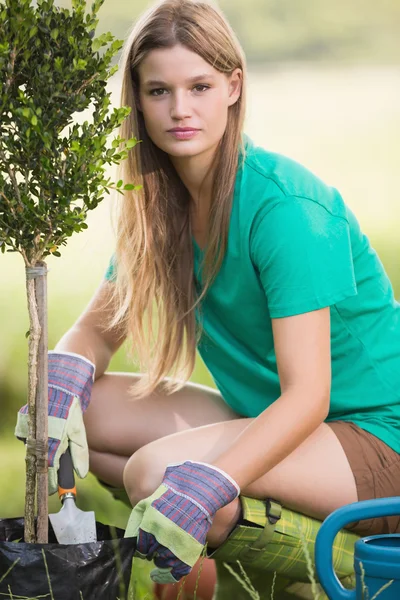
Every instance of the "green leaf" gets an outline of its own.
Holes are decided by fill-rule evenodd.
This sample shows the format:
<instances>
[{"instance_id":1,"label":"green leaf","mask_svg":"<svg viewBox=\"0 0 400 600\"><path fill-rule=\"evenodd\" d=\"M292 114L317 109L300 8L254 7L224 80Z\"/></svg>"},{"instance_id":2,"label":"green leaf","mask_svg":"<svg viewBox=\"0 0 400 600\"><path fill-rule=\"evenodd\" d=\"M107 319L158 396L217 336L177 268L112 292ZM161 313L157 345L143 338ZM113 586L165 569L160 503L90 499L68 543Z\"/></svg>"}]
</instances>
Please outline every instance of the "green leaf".
<instances>
[{"instance_id":1,"label":"green leaf","mask_svg":"<svg viewBox=\"0 0 400 600\"><path fill-rule=\"evenodd\" d=\"M133 190L135 189L135 185L130 183L124 185L123 189L128 191Z\"/></svg>"},{"instance_id":2,"label":"green leaf","mask_svg":"<svg viewBox=\"0 0 400 600\"><path fill-rule=\"evenodd\" d=\"M109 73L109 77L111 77L118 71L119 67L119 65L118 64L114 65L110 70Z\"/></svg>"},{"instance_id":3,"label":"green leaf","mask_svg":"<svg viewBox=\"0 0 400 600\"><path fill-rule=\"evenodd\" d=\"M119 188L122 186L123 183L123 181L121 178L117 183L116 185L118 189Z\"/></svg>"},{"instance_id":4,"label":"green leaf","mask_svg":"<svg viewBox=\"0 0 400 600\"><path fill-rule=\"evenodd\" d=\"M139 141L135 138L134 138L127 140L126 144L126 148L129 149L130 149L136 146L138 142Z\"/></svg>"}]
</instances>

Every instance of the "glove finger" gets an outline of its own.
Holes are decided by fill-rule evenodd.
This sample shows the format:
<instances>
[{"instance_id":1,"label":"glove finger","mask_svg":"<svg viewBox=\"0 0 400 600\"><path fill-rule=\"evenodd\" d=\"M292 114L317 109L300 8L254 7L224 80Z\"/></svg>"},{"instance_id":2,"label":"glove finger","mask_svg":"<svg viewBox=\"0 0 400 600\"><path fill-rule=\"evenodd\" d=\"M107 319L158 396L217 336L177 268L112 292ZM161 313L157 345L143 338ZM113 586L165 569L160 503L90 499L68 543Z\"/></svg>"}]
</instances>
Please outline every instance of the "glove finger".
<instances>
[{"instance_id":1,"label":"glove finger","mask_svg":"<svg viewBox=\"0 0 400 600\"><path fill-rule=\"evenodd\" d=\"M150 573L150 577L153 582L161 584L176 583L180 580L174 578L171 572L171 568L155 568Z\"/></svg>"},{"instance_id":2,"label":"glove finger","mask_svg":"<svg viewBox=\"0 0 400 600\"><path fill-rule=\"evenodd\" d=\"M157 554L154 559L154 563L158 569L163 572L156 577L164 577L166 570L170 572L171 576L175 581L179 581L183 577L187 575L191 571L191 567L176 557L168 548L160 545Z\"/></svg>"},{"instance_id":3,"label":"glove finger","mask_svg":"<svg viewBox=\"0 0 400 600\"><path fill-rule=\"evenodd\" d=\"M174 556L175 562L175 566L165 566L165 562L163 558L155 557L154 562L156 568L151 571L150 575L151 579L157 583L175 583L179 581L190 573L191 567L178 559Z\"/></svg>"},{"instance_id":4,"label":"glove finger","mask_svg":"<svg viewBox=\"0 0 400 600\"><path fill-rule=\"evenodd\" d=\"M27 438L28 434L28 415L20 412L17 413L17 420L14 432L14 435L19 439L24 440Z\"/></svg>"},{"instance_id":5,"label":"glove finger","mask_svg":"<svg viewBox=\"0 0 400 600\"><path fill-rule=\"evenodd\" d=\"M84 478L87 476L89 469L89 453L85 427L84 425L82 412L78 401L75 399L69 413L67 425L67 433L69 440L69 444L73 466L76 473L80 478Z\"/></svg>"},{"instance_id":6,"label":"glove finger","mask_svg":"<svg viewBox=\"0 0 400 600\"><path fill-rule=\"evenodd\" d=\"M62 439L49 438L48 465L48 491L49 495L56 493L58 489L58 471L60 462L60 458L68 448L68 439L65 437Z\"/></svg>"},{"instance_id":7,"label":"glove finger","mask_svg":"<svg viewBox=\"0 0 400 600\"><path fill-rule=\"evenodd\" d=\"M50 437L48 439L48 464L49 468L54 467L57 471L59 467L59 459L61 455L59 448L62 440Z\"/></svg>"},{"instance_id":8,"label":"glove finger","mask_svg":"<svg viewBox=\"0 0 400 600\"><path fill-rule=\"evenodd\" d=\"M58 439L49 438L49 464L49 468L54 468L55 473L57 473L59 468L61 456L64 454L68 447L68 439L65 437L60 440ZM51 456L50 454L51 449Z\"/></svg>"},{"instance_id":9,"label":"glove finger","mask_svg":"<svg viewBox=\"0 0 400 600\"><path fill-rule=\"evenodd\" d=\"M137 540L136 544L136 548L137 552L144 556L151 561L154 555L159 553L160 548L162 548L157 540L154 535L146 532L139 528Z\"/></svg>"},{"instance_id":10,"label":"glove finger","mask_svg":"<svg viewBox=\"0 0 400 600\"><path fill-rule=\"evenodd\" d=\"M58 489L58 479L57 470L53 467L49 467L48 472L48 495L52 495L56 493Z\"/></svg>"},{"instance_id":11,"label":"glove finger","mask_svg":"<svg viewBox=\"0 0 400 600\"><path fill-rule=\"evenodd\" d=\"M178 562L176 566L172 569L171 574L176 581L178 581L191 572L192 568L188 565L178 560Z\"/></svg>"},{"instance_id":12,"label":"glove finger","mask_svg":"<svg viewBox=\"0 0 400 600\"><path fill-rule=\"evenodd\" d=\"M86 438L85 439L86 444L81 441L77 444L75 439L70 439L69 444L73 466L76 473L78 477L82 479L86 477L88 473L89 469L89 453Z\"/></svg>"}]
</instances>

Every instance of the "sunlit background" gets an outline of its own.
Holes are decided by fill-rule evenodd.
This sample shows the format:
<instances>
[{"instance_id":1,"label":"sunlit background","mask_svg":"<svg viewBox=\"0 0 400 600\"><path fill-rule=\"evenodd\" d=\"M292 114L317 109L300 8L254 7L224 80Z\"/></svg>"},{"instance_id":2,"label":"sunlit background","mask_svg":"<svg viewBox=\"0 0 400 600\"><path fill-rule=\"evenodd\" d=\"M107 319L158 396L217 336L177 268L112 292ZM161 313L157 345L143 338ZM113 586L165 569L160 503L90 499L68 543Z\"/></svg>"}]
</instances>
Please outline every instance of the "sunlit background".
<instances>
[{"instance_id":1,"label":"sunlit background","mask_svg":"<svg viewBox=\"0 0 400 600\"><path fill-rule=\"evenodd\" d=\"M334 0L221 0L219 4L239 37L247 56L249 72L248 109L245 130L255 143L298 160L331 185L339 189L379 253L395 287L396 297L400 298L400 232L400 3L396 0ZM0 452L0 517L22 515L24 498L24 452L22 444L12 437L16 411L25 401L27 382L27 341L24 334L29 329L25 290L24 262L18 254L0 255L1 284L0 289ZM48 258L49 347L52 348L85 307L103 276L114 245L110 219L113 197L103 202L88 218L88 230L70 239L60 258ZM99 33L109 30L119 38L124 39L134 19L150 3L142 1L106 0L100 11ZM96 510L98 517L124 526L127 514L90 476L80 486L84 504ZM123 346L112 361L110 369L131 370ZM199 359L193 380L212 385L211 379ZM120 81L118 72L110 84L114 105L119 105ZM56 3L70 8L70 2ZM57 501L51 498L53 509Z\"/></svg>"}]
</instances>

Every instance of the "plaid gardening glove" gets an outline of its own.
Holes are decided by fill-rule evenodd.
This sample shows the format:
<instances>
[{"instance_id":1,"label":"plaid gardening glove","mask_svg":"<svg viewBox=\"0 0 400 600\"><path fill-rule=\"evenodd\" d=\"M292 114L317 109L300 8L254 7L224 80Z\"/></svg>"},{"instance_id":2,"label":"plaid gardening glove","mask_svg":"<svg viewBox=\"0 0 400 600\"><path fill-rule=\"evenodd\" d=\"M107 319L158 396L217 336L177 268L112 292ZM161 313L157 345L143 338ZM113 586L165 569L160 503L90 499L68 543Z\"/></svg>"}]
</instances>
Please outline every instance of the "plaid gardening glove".
<instances>
[{"instance_id":1,"label":"plaid gardening glove","mask_svg":"<svg viewBox=\"0 0 400 600\"><path fill-rule=\"evenodd\" d=\"M189 573L201 554L206 542L206 536L212 524L213 518L217 510L233 501L240 493L239 487L227 474L213 466L201 462L185 461L184 463L172 464L167 467L162 483L151 496L139 502L133 510L128 522L125 537L137 538L135 556L149 560L153 559L156 567L150 574L151 579L159 584L175 583Z\"/></svg>"},{"instance_id":2,"label":"plaid gardening glove","mask_svg":"<svg viewBox=\"0 0 400 600\"><path fill-rule=\"evenodd\" d=\"M87 476L89 465L88 449L83 419L83 415L89 404L94 378L95 366L87 359L77 354L64 352L49 351L48 357L48 490L50 495L55 493L58 488L58 479L57 474L61 456L69 446L74 469L81 479ZM26 440L28 433L28 404L19 409L15 431L16 438Z\"/></svg>"}]
</instances>

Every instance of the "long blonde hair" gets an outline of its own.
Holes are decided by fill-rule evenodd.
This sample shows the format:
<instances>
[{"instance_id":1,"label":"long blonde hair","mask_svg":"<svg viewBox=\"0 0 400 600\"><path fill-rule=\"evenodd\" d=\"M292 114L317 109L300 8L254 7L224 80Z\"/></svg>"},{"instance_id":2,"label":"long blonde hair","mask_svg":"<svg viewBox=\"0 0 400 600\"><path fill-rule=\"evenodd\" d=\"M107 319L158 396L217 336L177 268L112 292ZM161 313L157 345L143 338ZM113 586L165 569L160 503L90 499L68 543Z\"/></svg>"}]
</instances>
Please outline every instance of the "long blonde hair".
<instances>
[{"instance_id":1,"label":"long blonde hair","mask_svg":"<svg viewBox=\"0 0 400 600\"><path fill-rule=\"evenodd\" d=\"M138 398L151 394L162 380L168 394L180 389L190 377L195 366L196 346L201 336L200 303L220 268L226 248L231 207L240 152L244 159L243 127L245 115L246 67L244 54L235 34L219 9L205 1L193 0L163 0L145 11L134 26L124 46L122 54L122 82L121 105L129 105L132 111L121 127L120 136L125 139L136 136L141 142L133 148L122 165L121 179L143 186L140 190L125 192L118 202L117 235L115 254L117 268L112 300L116 308L105 328L119 326L130 342L130 355L138 357L142 377L129 390L131 397ZM217 70L229 75L238 67L242 70L242 95L228 110L227 126L220 142L215 160L207 244L203 265L202 294L195 279L190 212L191 198L169 159L168 155L154 144L146 132L143 116L136 105L139 89L138 66L150 51L156 48L171 48L179 43L199 55Z\"/></svg>"}]
</instances>

